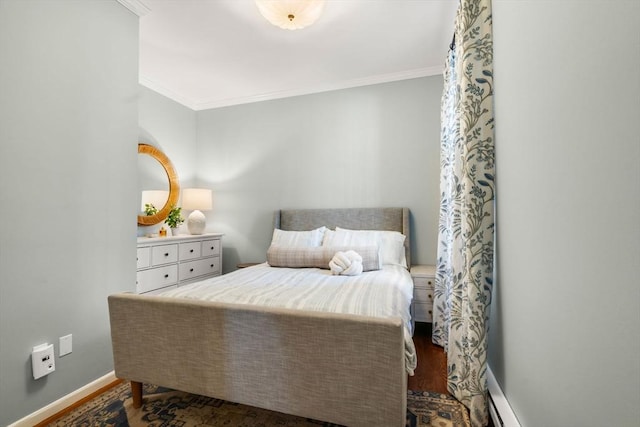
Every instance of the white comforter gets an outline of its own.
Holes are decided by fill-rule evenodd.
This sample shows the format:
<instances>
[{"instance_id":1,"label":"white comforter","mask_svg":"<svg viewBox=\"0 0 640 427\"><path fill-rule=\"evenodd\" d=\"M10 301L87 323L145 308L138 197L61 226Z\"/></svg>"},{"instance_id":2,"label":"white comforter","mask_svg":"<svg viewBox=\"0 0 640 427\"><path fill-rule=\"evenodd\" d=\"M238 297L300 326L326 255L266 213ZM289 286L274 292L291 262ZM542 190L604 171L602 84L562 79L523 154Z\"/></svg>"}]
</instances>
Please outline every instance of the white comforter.
<instances>
[{"instance_id":1,"label":"white comforter","mask_svg":"<svg viewBox=\"0 0 640 427\"><path fill-rule=\"evenodd\" d=\"M411 376L416 366L416 353L412 338L412 326L410 314L410 306L413 293L413 282L407 270L399 266L385 265L382 270L368 272L355 276L332 275L330 270L311 268L274 268L265 263L230 273L163 292L162 296L225 302L239 304L248 304L314 311L356 314L374 317L401 317L404 323L406 368Z\"/></svg>"}]
</instances>

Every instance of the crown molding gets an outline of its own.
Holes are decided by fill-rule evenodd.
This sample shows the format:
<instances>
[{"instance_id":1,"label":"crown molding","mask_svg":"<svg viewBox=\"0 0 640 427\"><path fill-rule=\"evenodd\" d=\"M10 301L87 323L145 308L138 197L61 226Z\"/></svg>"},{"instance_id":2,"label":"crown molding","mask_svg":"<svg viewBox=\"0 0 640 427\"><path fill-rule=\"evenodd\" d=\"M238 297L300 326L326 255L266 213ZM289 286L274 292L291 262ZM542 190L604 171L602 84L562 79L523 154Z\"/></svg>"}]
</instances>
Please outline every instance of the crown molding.
<instances>
[{"instance_id":1,"label":"crown molding","mask_svg":"<svg viewBox=\"0 0 640 427\"><path fill-rule=\"evenodd\" d=\"M184 106L193 110L196 110L196 102L189 98L183 96L151 80L141 75L139 77L139 84L172 100Z\"/></svg>"},{"instance_id":2,"label":"crown molding","mask_svg":"<svg viewBox=\"0 0 640 427\"><path fill-rule=\"evenodd\" d=\"M139 17L141 17L149 13L152 10L147 6L140 0L116 0L121 4Z\"/></svg>"},{"instance_id":3,"label":"crown molding","mask_svg":"<svg viewBox=\"0 0 640 427\"><path fill-rule=\"evenodd\" d=\"M436 75L440 75L444 72L442 67L432 67L374 76L356 79L328 83L306 88L278 91L254 95L251 96L199 102L194 105L196 111L223 107L285 98L312 94L358 87L411 79Z\"/></svg>"},{"instance_id":4,"label":"crown molding","mask_svg":"<svg viewBox=\"0 0 640 427\"><path fill-rule=\"evenodd\" d=\"M272 100L351 88L431 76L443 74L443 67L429 67L388 74L372 76L356 79L329 83L306 88L270 92L243 97L238 97L205 101L199 100L197 101L180 95L158 84L143 76L139 79L140 84L183 105L196 111Z\"/></svg>"}]
</instances>

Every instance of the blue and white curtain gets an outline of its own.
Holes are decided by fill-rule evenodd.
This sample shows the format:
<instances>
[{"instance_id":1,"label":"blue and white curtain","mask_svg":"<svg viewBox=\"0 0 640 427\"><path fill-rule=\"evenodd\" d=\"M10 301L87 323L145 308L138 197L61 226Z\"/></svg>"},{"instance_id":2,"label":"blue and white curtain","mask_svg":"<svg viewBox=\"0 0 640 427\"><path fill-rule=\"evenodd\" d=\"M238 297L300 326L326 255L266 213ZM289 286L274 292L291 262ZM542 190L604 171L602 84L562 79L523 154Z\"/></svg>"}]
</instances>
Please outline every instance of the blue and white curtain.
<instances>
[{"instance_id":1,"label":"blue and white curtain","mask_svg":"<svg viewBox=\"0 0 640 427\"><path fill-rule=\"evenodd\" d=\"M487 390L486 382L488 325L493 280L494 224L494 145L492 21L490 0L460 0L456 20L455 37L446 63L445 84L442 100L441 163L440 188L441 192L436 285L434 303L433 342L445 348L447 355L449 392L469 408L473 426L485 426L488 421Z\"/></svg>"}]
</instances>

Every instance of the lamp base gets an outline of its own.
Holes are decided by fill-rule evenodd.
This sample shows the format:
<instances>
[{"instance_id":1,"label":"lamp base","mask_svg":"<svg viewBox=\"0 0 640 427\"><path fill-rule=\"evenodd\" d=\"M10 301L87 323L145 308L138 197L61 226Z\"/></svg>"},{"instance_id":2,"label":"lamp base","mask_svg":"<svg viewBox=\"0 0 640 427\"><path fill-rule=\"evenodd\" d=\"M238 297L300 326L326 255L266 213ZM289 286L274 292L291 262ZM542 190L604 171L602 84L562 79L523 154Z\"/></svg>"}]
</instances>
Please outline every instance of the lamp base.
<instances>
[{"instance_id":1,"label":"lamp base","mask_svg":"<svg viewBox=\"0 0 640 427\"><path fill-rule=\"evenodd\" d=\"M203 234L206 224L206 218L204 214L199 210L195 210L187 217L187 226L188 230L191 235L198 235Z\"/></svg>"}]
</instances>

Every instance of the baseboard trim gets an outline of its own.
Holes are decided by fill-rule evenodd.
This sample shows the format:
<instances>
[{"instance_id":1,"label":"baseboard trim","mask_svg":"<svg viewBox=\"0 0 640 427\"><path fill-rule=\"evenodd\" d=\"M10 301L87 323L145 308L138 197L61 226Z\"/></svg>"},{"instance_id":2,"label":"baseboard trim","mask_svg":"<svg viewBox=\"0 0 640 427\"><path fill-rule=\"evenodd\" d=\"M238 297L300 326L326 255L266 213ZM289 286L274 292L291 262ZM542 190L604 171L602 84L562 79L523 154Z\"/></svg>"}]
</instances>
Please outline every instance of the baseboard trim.
<instances>
[{"instance_id":1,"label":"baseboard trim","mask_svg":"<svg viewBox=\"0 0 640 427\"><path fill-rule=\"evenodd\" d=\"M59 399L29 415L9 425L8 427L27 427L36 426L71 407L75 404L103 389L108 388L114 384L121 381L116 377L114 372L112 371L102 377Z\"/></svg>"},{"instance_id":2,"label":"baseboard trim","mask_svg":"<svg viewBox=\"0 0 640 427\"><path fill-rule=\"evenodd\" d=\"M490 367L487 367L487 381L489 393L489 412L495 427L521 427L517 418L491 370Z\"/></svg>"}]
</instances>

